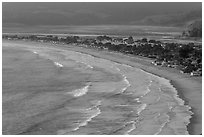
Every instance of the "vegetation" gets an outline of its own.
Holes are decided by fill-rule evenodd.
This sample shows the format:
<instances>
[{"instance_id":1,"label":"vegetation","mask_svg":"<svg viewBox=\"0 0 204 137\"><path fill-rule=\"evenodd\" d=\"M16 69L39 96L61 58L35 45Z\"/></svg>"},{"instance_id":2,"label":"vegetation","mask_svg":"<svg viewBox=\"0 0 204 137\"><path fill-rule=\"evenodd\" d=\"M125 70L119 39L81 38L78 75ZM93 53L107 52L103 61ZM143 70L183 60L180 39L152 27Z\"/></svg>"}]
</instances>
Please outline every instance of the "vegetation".
<instances>
[{"instance_id":1,"label":"vegetation","mask_svg":"<svg viewBox=\"0 0 204 137\"><path fill-rule=\"evenodd\" d=\"M33 35L27 36L7 35L3 35L3 39L15 40L19 39L35 41L43 42L47 42L67 44L74 44L91 48L94 48L100 50L106 50L124 53L124 54L128 54L137 55L154 59L153 64L156 65L160 65L166 67L170 67L179 69L182 73L189 73L198 75L202 75L202 45L195 45L192 43L185 44L171 43L163 43L160 41L153 40L149 40L145 38L136 40L134 41L133 37L131 36L127 38L112 38L108 36L99 36L95 38L86 38L75 36L71 36L61 37L49 35Z\"/></svg>"}]
</instances>

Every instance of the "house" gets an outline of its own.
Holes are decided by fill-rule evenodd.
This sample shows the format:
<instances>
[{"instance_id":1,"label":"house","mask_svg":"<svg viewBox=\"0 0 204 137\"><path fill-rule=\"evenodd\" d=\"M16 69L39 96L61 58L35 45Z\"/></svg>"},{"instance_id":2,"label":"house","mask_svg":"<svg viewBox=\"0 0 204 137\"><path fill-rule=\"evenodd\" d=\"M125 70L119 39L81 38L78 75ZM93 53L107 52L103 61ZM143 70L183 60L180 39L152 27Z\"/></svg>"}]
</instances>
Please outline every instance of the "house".
<instances>
[{"instance_id":1,"label":"house","mask_svg":"<svg viewBox=\"0 0 204 137\"><path fill-rule=\"evenodd\" d=\"M163 67L167 67L167 62L163 61L161 63L162 68Z\"/></svg>"},{"instance_id":2,"label":"house","mask_svg":"<svg viewBox=\"0 0 204 137\"><path fill-rule=\"evenodd\" d=\"M131 36L127 38L124 38L123 41L127 44L133 44L134 42L134 40L132 36Z\"/></svg>"},{"instance_id":3,"label":"house","mask_svg":"<svg viewBox=\"0 0 204 137\"><path fill-rule=\"evenodd\" d=\"M158 65L162 65L162 61L154 61L151 63L157 66Z\"/></svg>"},{"instance_id":4,"label":"house","mask_svg":"<svg viewBox=\"0 0 204 137\"><path fill-rule=\"evenodd\" d=\"M192 71L193 73L193 71L192 67L188 66L187 66L183 68L182 67L182 72L185 73L189 73L189 75Z\"/></svg>"},{"instance_id":5,"label":"house","mask_svg":"<svg viewBox=\"0 0 204 137\"><path fill-rule=\"evenodd\" d=\"M123 39L123 38L116 37L118 38L114 38L113 41L113 42L117 43L121 43L120 44L124 42Z\"/></svg>"},{"instance_id":6,"label":"house","mask_svg":"<svg viewBox=\"0 0 204 137\"><path fill-rule=\"evenodd\" d=\"M202 74L202 72L200 71L194 71L189 74L192 76L201 76Z\"/></svg>"}]
</instances>

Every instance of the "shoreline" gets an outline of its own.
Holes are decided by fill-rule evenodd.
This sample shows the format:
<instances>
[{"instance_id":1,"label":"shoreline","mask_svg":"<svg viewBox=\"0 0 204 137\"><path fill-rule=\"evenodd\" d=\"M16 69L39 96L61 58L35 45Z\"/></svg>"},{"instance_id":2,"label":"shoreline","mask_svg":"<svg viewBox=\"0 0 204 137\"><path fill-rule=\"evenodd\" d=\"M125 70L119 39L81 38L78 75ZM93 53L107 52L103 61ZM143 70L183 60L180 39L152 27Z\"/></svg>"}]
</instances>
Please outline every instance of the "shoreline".
<instances>
[{"instance_id":1,"label":"shoreline","mask_svg":"<svg viewBox=\"0 0 204 137\"><path fill-rule=\"evenodd\" d=\"M195 114L193 114L187 127L190 135L198 135L202 133L202 77L191 77L184 74L179 73L178 70L157 66L152 65L151 63L151 59L135 56L131 56L120 53L105 51L96 51L98 50L88 48L70 45L67 45L57 44L57 46L53 46L53 44L49 43L42 43L27 41L28 42L22 41L8 41L6 42L19 43L28 43L36 45L41 44L39 45L44 45L50 47L58 48L58 47L65 50L70 50L87 54L97 57L106 59L123 64L126 64L143 70L147 72L169 80L172 85L176 88L179 99L180 98L185 101L185 105L189 105L191 107L191 111ZM7 40L3 40L2 42L6 41Z\"/></svg>"}]
</instances>

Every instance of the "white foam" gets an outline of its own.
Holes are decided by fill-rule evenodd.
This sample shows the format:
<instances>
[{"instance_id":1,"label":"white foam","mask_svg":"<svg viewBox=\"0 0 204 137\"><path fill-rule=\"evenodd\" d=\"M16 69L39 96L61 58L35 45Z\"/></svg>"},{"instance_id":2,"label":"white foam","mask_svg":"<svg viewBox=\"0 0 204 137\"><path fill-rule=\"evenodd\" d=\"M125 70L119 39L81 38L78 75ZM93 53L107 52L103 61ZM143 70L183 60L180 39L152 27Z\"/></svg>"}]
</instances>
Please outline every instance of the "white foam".
<instances>
[{"instance_id":1,"label":"white foam","mask_svg":"<svg viewBox=\"0 0 204 137\"><path fill-rule=\"evenodd\" d=\"M115 66L115 69L120 72L121 75L123 76L123 80L126 84L127 86L124 87L121 91L122 94L127 88L131 86L130 82L128 81L126 76L125 75L121 73L121 70L117 67ZM115 63L115 65L117 65L119 63ZM112 67L113 69L113 66Z\"/></svg>"},{"instance_id":2,"label":"white foam","mask_svg":"<svg viewBox=\"0 0 204 137\"><path fill-rule=\"evenodd\" d=\"M87 67L93 69L93 65L92 67L90 64L83 62L79 62L85 64Z\"/></svg>"},{"instance_id":3,"label":"white foam","mask_svg":"<svg viewBox=\"0 0 204 137\"><path fill-rule=\"evenodd\" d=\"M146 108L147 104L142 104L141 107L140 106L137 110L138 112L137 113L138 115Z\"/></svg>"},{"instance_id":4,"label":"white foam","mask_svg":"<svg viewBox=\"0 0 204 137\"><path fill-rule=\"evenodd\" d=\"M88 91L88 89L90 85L90 83L88 83L88 85L82 88L74 90L74 91L70 93L72 93L74 97L79 97L85 95Z\"/></svg>"},{"instance_id":5,"label":"white foam","mask_svg":"<svg viewBox=\"0 0 204 137\"><path fill-rule=\"evenodd\" d=\"M86 120L79 124L79 126L78 126L74 129L72 130L75 131L79 129L79 128L87 125L88 123L89 122L95 117L99 115L101 112L99 108L98 107L93 115L92 115Z\"/></svg>"},{"instance_id":6,"label":"white foam","mask_svg":"<svg viewBox=\"0 0 204 137\"><path fill-rule=\"evenodd\" d=\"M77 61L76 59L76 62L84 64L89 68L94 69L92 68L94 67L89 64L81 61Z\"/></svg>"},{"instance_id":7,"label":"white foam","mask_svg":"<svg viewBox=\"0 0 204 137\"><path fill-rule=\"evenodd\" d=\"M159 102L161 98L159 95L156 101L157 102ZM171 107L172 107L172 106L171 105Z\"/></svg>"},{"instance_id":8,"label":"white foam","mask_svg":"<svg viewBox=\"0 0 204 137\"><path fill-rule=\"evenodd\" d=\"M33 51L34 54L39 54L35 51Z\"/></svg>"},{"instance_id":9,"label":"white foam","mask_svg":"<svg viewBox=\"0 0 204 137\"><path fill-rule=\"evenodd\" d=\"M166 114L164 114L168 117L167 118L165 122L161 124L160 128L158 130L154 135L158 135L162 130L167 123L170 122L170 117ZM161 115L159 112L158 117Z\"/></svg>"},{"instance_id":10,"label":"white foam","mask_svg":"<svg viewBox=\"0 0 204 137\"><path fill-rule=\"evenodd\" d=\"M135 98L134 101L135 99L138 103L141 102L140 99L141 98Z\"/></svg>"},{"instance_id":11,"label":"white foam","mask_svg":"<svg viewBox=\"0 0 204 137\"><path fill-rule=\"evenodd\" d=\"M55 65L59 67L63 67L63 65L57 62L54 62Z\"/></svg>"},{"instance_id":12,"label":"white foam","mask_svg":"<svg viewBox=\"0 0 204 137\"><path fill-rule=\"evenodd\" d=\"M150 87L152 84L152 79L147 87L146 92L140 97L142 97L146 96L150 91L151 93Z\"/></svg>"},{"instance_id":13,"label":"white foam","mask_svg":"<svg viewBox=\"0 0 204 137\"><path fill-rule=\"evenodd\" d=\"M126 85L121 91L122 94L127 88L131 86L131 85L127 79L128 78L124 75L123 74L124 80L123 80L126 84Z\"/></svg>"},{"instance_id":14,"label":"white foam","mask_svg":"<svg viewBox=\"0 0 204 137\"><path fill-rule=\"evenodd\" d=\"M101 105L101 101L98 101L95 106L91 107L85 110L91 110Z\"/></svg>"},{"instance_id":15,"label":"white foam","mask_svg":"<svg viewBox=\"0 0 204 137\"><path fill-rule=\"evenodd\" d=\"M141 69L139 69L143 72L144 72L148 74L154 78L161 80L159 81L164 81L164 84L169 86L172 87L173 87L173 91L175 92L174 97L177 101L179 105L184 106L184 101L181 99L179 97L177 93L177 90L171 85L169 80L166 79L155 75L147 72ZM84 88L76 90L74 93L76 94L74 94L77 98L77 96L81 96L87 93L88 91L88 87L90 86L85 86ZM139 114L146 108L147 104L143 104L139 107L141 108L138 108L138 114ZM127 83L127 86L121 90L123 91L121 92L124 92L127 88L129 82L125 76L123 74L125 83ZM143 96L140 97L142 97L150 92L151 81L150 80L150 84L149 84L145 93ZM93 68L92 66L86 63L82 62L80 62L87 65L87 67L92 68ZM121 72L121 70L119 68L115 67L117 70L117 71ZM158 102L160 99L160 97L158 97L157 100ZM138 100L136 101L140 102L139 99L140 98L134 100ZM172 107L172 106L170 106L169 108L171 111ZM190 111L190 106L185 106L189 108ZM83 123L80 125L84 125ZM125 66L124 64L121 65ZM162 128L161 129L164 127L162 126L161 126ZM144 101L143 103L145 103ZM162 100L162 97L161 98Z\"/></svg>"},{"instance_id":16,"label":"white foam","mask_svg":"<svg viewBox=\"0 0 204 137\"><path fill-rule=\"evenodd\" d=\"M102 105L101 104L101 101L98 101L97 105L93 107L87 109L85 110L90 112L88 113L93 113L93 115L92 115L86 119L86 120L81 123L74 129L72 130L75 131L79 129L79 128L87 125L88 123L89 122L94 118L100 114L101 112L98 106Z\"/></svg>"},{"instance_id":17,"label":"white foam","mask_svg":"<svg viewBox=\"0 0 204 137\"><path fill-rule=\"evenodd\" d=\"M101 109L100 111L99 107L101 105L101 101L98 101L95 106L85 109L79 110L84 112L92 115L85 120L81 122L80 121L74 122L78 124L76 128L69 130L71 129L60 130L59 129L58 134L63 135L61 134L65 134L67 133L76 131L80 129L80 127L86 126L90 121L101 113Z\"/></svg>"},{"instance_id":18,"label":"white foam","mask_svg":"<svg viewBox=\"0 0 204 137\"><path fill-rule=\"evenodd\" d=\"M89 65L86 65L90 68L93 69L93 66Z\"/></svg>"},{"instance_id":19,"label":"white foam","mask_svg":"<svg viewBox=\"0 0 204 137\"><path fill-rule=\"evenodd\" d=\"M82 55L85 55L91 58L95 58L95 57L89 54L84 53L75 51L75 53Z\"/></svg>"},{"instance_id":20,"label":"white foam","mask_svg":"<svg viewBox=\"0 0 204 137\"><path fill-rule=\"evenodd\" d=\"M117 67L116 68L118 72L119 71L120 73L120 69Z\"/></svg>"},{"instance_id":21,"label":"white foam","mask_svg":"<svg viewBox=\"0 0 204 137\"><path fill-rule=\"evenodd\" d=\"M114 105L116 106L120 106L118 107L123 106L121 107L129 106L133 106L135 105L130 105L126 104L128 105L123 104L121 105Z\"/></svg>"},{"instance_id":22,"label":"white foam","mask_svg":"<svg viewBox=\"0 0 204 137\"><path fill-rule=\"evenodd\" d=\"M130 82L128 81L126 76L125 75L124 80L128 86L130 86Z\"/></svg>"},{"instance_id":23,"label":"white foam","mask_svg":"<svg viewBox=\"0 0 204 137\"><path fill-rule=\"evenodd\" d=\"M125 64L121 64L126 67L133 68L132 66Z\"/></svg>"},{"instance_id":24,"label":"white foam","mask_svg":"<svg viewBox=\"0 0 204 137\"><path fill-rule=\"evenodd\" d=\"M189 105L185 105L185 103L183 99L179 98L178 92L175 87L171 84L169 80L165 80L167 81L162 81L165 82L165 86L166 84L169 88L170 86L172 90L170 90L174 92L173 98L174 96L174 98L177 102L179 106L182 106L187 108L189 110L187 110L190 114L191 112L191 114L186 121L186 123L189 123L185 125L187 125L191 122L187 122L191 120L190 119L194 113L191 111L191 107Z\"/></svg>"},{"instance_id":25,"label":"white foam","mask_svg":"<svg viewBox=\"0 0 204 137\"><path fill-rule=\"evenodd\" d=\"M136 126L136 121L130 121L129 123L128 121L128 125L130 122L132 125L132 126L126 133L125 131L125 135L129 135L129 133L133 131L133 130L136 129L136 128L135 124Z\"/></svg>"}]
</instances>

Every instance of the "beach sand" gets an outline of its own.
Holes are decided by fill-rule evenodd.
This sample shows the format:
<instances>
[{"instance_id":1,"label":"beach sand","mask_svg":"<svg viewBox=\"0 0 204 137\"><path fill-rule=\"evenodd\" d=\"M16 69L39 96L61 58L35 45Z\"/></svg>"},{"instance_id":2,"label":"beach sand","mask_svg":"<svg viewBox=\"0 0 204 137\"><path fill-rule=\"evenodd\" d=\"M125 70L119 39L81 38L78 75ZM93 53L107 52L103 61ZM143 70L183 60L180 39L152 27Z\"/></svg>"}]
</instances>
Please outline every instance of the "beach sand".
<instances>
[{"instance_id":1,"label":"beach sand","mask_svg":"<svg viewBox=\"0 0 204 137\"><path fill-rule=\"evenodd\" d=\"M76 51L81 52L92 55L96 57L98 57L114 61L122 64L126 64L135 67L139 68L151 73L167 79L171 81L171 83L177 90L180 98L181 98L185 101L185 105L189 105L192 109L191 110L194 114L190 121L192 122L188 125L188 130L190 134L197 135L201 134L202 132L202 77L191 77L188 75L182 74L178 72L180 71L171 68L167 68L158 66L155 66L151 64L152 60L147 58L123 55L122 53L118 53L105 51L99 51L82 47L78 47L70 45L56 45L49 43L45 43L29 42L29 45L40 46L44 45L45 46L50 46L63 49ZM2 42L16 43L20 43L25 44L25 42L21 41L4 41Z\"/></svg>"}]
</instances>

